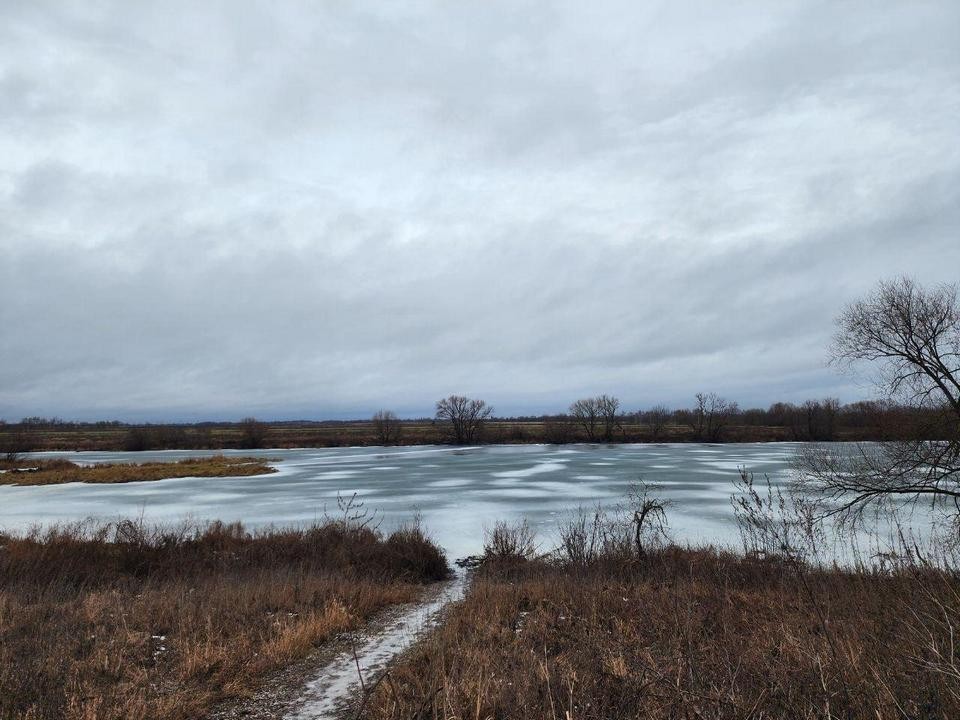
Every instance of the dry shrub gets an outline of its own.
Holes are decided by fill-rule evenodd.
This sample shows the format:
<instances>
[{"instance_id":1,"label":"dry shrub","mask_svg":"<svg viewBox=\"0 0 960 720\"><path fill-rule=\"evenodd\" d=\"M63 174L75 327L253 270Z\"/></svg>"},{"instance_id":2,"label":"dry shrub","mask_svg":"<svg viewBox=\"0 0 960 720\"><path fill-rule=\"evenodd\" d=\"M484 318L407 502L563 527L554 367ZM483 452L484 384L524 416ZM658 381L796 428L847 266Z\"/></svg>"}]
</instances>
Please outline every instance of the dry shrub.
<instances>
[{"instance_id":1,"label":"dry shrub","mask_svg":"<svg viewBox=\"0 0 960 720\"><path fill-rule=\"evenodd\" d=\"M0 719L9 720L84 719L185 719L203 717L216 702L249 694L268 673L297 659L339 633L355 628L373 613L388 605L415 600L423 583L449 576L443 554L421 534L410 531L385 538L370 528L331 523L305 528L249 533L239 524L215 523L205 527L154 528L134 521L111 525L74 525L34 531L25 536L0 535Z\"/></svg>"},{"instance_id":2,"label":"dry shrub","mask_svg":"<svg viewBox=\"0 0 960 720\"><path fill-rule=\"evenodd\" d=\"M536 543L535 534L525 518L517 523L511 524L504 521L498 521L491 530L485 530L484 549L484 556L485 560L505 562L509 561L528 560L536 554Z\"/></svg>"},{"instance_id":3,"label":"dry shrub","mask_svg":"<svg viewBox=\"0 0 960 720\"><path fill-rule=\"evenodd\" d=\"M418 518L412 523L398 529L387 538L386 545L387 552L394 558L394 564L398 567L404 567L416 577L439 578L446 577L450 572L445 557L437 551L437 547L424 531Z\"/></svg>"}]
</instances>

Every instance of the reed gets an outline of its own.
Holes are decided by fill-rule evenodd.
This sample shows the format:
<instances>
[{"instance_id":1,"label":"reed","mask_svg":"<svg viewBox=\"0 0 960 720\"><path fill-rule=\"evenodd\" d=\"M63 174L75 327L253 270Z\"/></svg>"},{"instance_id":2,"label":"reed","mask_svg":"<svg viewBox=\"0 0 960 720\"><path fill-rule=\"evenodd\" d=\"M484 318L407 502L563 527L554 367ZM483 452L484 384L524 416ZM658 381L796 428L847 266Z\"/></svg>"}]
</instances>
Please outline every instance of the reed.
<instances>
[{"instance_id":1,"label":"reed","mask_svg":"<svg viewBox=\"0 0 960 720\"><path fill-rule=\"evenodd\" d=\"M960 623L960 580L953 571L906 563L888 571L807 566L787 558L750 556L708 548L652 547L639 560L626 543L617 540L595 544L590 552L559 553L537 559L488 557L476 574L464 600L449 610L441 626L393 668L365 705L366 720L410 718L549 718L553 720L628 718L820 718L871 719L960 717L960 657L954 645Z\"/></svg>"},{"instance_id":2,"label":"reed","mask_svg":"<svg viewBox=\"0 0 960 720\"><path fill-rule=\"evenodd\" d=\"M220 454L209 457L193 458L172 462L126 463L109 463L90 465L79 465L65 459L39 460L30 459L13 462L0 463L0 484L35 485L48 485L72 482L99 483L121 483L158 480L187 477L233 477L269 474L276 472L266 459L250 457L227 457Z\"/></svg>"},{"instance_id":3,"label":"reed","mask_svg":"<svg viewBox=\"0 0 960 720\"><path fill-rule=\"evenodd\" d=\"M220 702L250 695L269 673L302 657L340 633L356 628L380 608L417 599L424 585L450 574L442 553L414 526L388 537L348 518L301 529L276 529L254 534L236 523L155 528L133 520L110 525L78 524L0 537L0 717L5 720L102 719L184 720L203 717Z\"/></svg>"}]
</instances>

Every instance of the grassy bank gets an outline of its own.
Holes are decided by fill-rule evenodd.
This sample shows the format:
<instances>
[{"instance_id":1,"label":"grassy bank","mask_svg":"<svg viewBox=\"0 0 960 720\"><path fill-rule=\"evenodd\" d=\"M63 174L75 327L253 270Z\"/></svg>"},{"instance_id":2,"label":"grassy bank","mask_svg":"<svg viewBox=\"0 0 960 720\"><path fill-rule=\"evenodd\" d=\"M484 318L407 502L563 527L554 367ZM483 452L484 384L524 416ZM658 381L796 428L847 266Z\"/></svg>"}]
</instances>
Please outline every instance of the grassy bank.
<instances>
[{"instance_id":1,"label":"grassy bank","mask_svg":"<svg viewBox=\"0 0 960 720\"><path fill-rule=\"evenodd\" d=\"M0 461L0 484L35 485L47 485L74 482L99 483L120 483L190 477L228 477L262 475L277 472L263 458L229 457L218 455L210 457L187 459L175 462L164 462L112 464L78 465L65 459L40 460Z\"/></svg>"},{"instance_id":2,"label":"grassy bank","mask_svg":"<svg viewBox=\"0 0 960 720\"><path fill-rule=\"evenodd\" d=\"M464 602L452 608L438 631L401 661L377 687L364 710L367 720L394 718L738 718L960 718L960 662L953 632L960 627L960 581L955 574L913 567L888 573L806 569L784 560L762 560L705 550L669 548L651 552L642 563L624 552L604 552L584 562L509 559L492 562L478 572Z\"/></svg>"},{"instance_id":3,"label":"grassy bank","mask_svg":"<svg viewBox=\"0 0 960 720\"><path fill-rule=\"evenodd\" d=\"M248 695L270 672L308 654L317 645L361 624L380 608L417 598L424 584L447 576L449 570L441 552L415 528L385 536L345 521L328 523L303 530L273 531L253 536L238 525L214 524L204 528L151 531L129 522L106 526L69 526L27 536L0 535L0 716L3 720L104 719L183 720L202 717L219 701Z\"/></svg>"}]
</instances>

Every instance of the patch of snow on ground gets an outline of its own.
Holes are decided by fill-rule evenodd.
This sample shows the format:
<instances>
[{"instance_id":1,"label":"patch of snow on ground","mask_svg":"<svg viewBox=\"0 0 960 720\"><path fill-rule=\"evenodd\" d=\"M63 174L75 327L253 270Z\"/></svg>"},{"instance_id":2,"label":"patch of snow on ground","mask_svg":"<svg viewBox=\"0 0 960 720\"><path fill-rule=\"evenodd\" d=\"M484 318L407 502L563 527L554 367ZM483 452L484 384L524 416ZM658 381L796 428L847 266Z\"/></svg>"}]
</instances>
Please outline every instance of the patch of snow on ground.
<instances>
[{"instance_id":1,"label":"patch of snow on ground","mask_svg":"<svg viewBox=\"0 0 960 720\"><path fill-rule=\"evenodd\" d=\"M365 686L370 687L392 659L412 645L423 633L436 625L441 611L448 603L458 601L464 593L465 579L459 575L433 599L408 609L389 624L387 628L355 647L356 658L351 650L341 653L314 678L304 689L302 700L294 711L285 715L286 720L320 720L340 717L344 708L361 694L357 664L359 664Z\"/></svg>"}]
</instances>

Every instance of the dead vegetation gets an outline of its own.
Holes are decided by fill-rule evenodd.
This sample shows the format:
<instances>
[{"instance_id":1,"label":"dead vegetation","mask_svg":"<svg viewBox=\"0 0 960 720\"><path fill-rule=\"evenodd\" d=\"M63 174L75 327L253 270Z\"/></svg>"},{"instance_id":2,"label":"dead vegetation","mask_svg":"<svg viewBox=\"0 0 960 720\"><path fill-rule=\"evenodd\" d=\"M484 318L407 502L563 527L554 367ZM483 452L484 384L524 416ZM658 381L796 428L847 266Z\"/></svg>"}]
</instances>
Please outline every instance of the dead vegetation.
<instances>
[{"instance_id":1,"label":"dead vegetation","mask_svg":"<svg viewBox=\"0 0 960 720\"><path fill-rule=\"evenodd\" d=\"M216 455L211 457L193 458L172 462L128 463L79 465L65 459L21 460L10 462L0 462L0 484L35 485L48 485L72 482L101 483L120 483L190 477L232 477L270 474L277 471L265 459L250 457L230 457Z\"/></svg>"},{"instance_id":2,"label":"dead vegetation","mask_svg":"<svg viewBox=\"0 0 960 720\"><path fill-rule=\"evenodd\" d=\"M5 720L182 719L204 717L217 702L249 695L269 673L310 653L316 646L354 628L385 606L417 599L424 583L448 577L449 570L441 552L414 526L385 537L348 515L305 529L249 533L240 526L216 523L202 528L151 529L133 521L110 525L71 525L19 536L0 535L0 717Z\"/></svg>"},{"instance_id":3,"label":"dead vegetation","mask_svg":"<svg viewBox=\"0 0 960 720\"><path fill-rule=\"evenodd\" d=\"M902 557L894 564L854 570L809 564L795 548L786 553L766 528L758 531L774 551L742 554L712 549L684 549L659 541L660 521L624 513L620 519L599 511L574 515L563 527L557 550L533 559L526 550L533 543L526 528L497 527L495 548L477 571L464 601L450 609L442 626L391 670L366 704L366 720L410 718L548 718L555 719L662 718L872 718L960 718L960 657L954 643L960 620L960 578L954 570ZM758 538L755 525L744 540ZM751 516L760 524L764 510Z\"/></svg>"}]
</instances>

